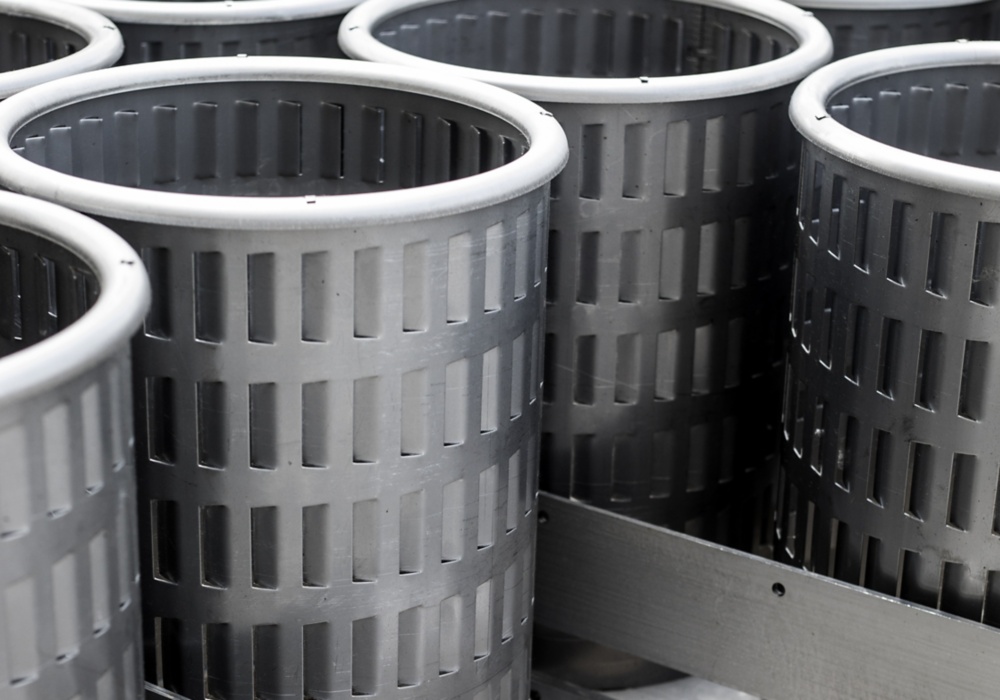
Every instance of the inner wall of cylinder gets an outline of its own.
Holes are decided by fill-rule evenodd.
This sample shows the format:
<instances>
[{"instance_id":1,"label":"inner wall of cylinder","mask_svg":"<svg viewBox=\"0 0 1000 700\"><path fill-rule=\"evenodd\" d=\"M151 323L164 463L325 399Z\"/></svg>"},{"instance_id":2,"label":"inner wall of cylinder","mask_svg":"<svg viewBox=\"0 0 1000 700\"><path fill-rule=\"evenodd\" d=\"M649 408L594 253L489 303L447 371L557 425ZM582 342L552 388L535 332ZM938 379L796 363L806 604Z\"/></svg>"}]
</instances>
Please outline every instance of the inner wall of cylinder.
<instances>
[{"instance_id":1,"label":"inner wall of cylinder","mask_svg":"<svg viewBox=\"0 0 1000 700\"><path fill-rule=\"evenodd\" d=\"M630 0L625 7L610 0L567 0L534 4L520 0L462 0L438 3L401 13L382 22L372 33L383 43L415 56L478 69L545 76L622 78L644 76L657 77L709 73L760 64L788 54L798 46L791 35L778 27L755 18L694 3L665 0Z\"/></svg>"},{"instance_id":2,"label":"inner wall of cylinder","mask_svg":"<svg viewBox=\"0 0 1000 700\"><path fill-rule=\"evenodd\" d=\"M54 334L79 318L96 301L99 291L99 284L92 270L79 258L60 247L35 235L0 224L0 357L16 352Z\"/></svg>"},{"instance_id":3,"label":"inner wall of cylinder","mask_svg":"<svg viewBox=\"0 0 1000 700\"><path fill-rule=\"evenodd\" d=\"M880 77L853 85L835 94L828 102L828 109L833 117L856 132L891 146L946 161L987 169L1000 170L1000 122L995 118L1000 109L1000 82L995 65L949 67L910 71Z\"/></svg>"},{"instance_id":4,"label":"inner wall of cylinder","mask_svg":"<svg viewBox=\"0 0 1000 700\"><path fill-rule=\"evenodd\" d=\"M0 72L8 72L46 63L72 54L82 49L88 43L78 34L70 30L47 22L29 18L0 14Z\"/></svg>"},{"instance_id":5,"label":"inner wall of cylinder","mask_svg":"<svg viewBox=\"0 0 1000 700\"><path fill-rule=\"evenodd\" d=\"M210 195L313 196L385 191L451 181L487 171L517 159L528 148L525 136L511 124L486 112L443 99L387 89L320 83L276 82L236 82L228 83L199 83L119 93L59 108L26 124L12 137L11 144L29 160L89 180L151 190Z\"/></svg>"}]
</instances>

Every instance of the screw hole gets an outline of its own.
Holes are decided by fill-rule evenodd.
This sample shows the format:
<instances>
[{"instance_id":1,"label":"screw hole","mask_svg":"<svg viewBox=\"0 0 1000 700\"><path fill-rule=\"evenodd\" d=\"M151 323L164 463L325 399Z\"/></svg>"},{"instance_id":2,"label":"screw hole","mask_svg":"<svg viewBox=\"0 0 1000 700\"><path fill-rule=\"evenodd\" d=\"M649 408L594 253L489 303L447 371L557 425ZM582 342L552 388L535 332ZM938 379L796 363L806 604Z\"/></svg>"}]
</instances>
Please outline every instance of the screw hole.
<instances>
[{"instance_id":1,"label":"screw hole","mask_svg":"<svg viewBox=\"0 0 1000 700\"><path fill-rule=\"evenodd\" d=\"M538 520L539 524L543 524L547 523L549 518L548 514L544 511L540 511L538 515ZM531 700L535 700L533 697Z\"/></svg>"},{"instance_id":2,"label":"screw hole","mask_svg":"<svg viewBox=\"0 0 1000 700\"><path fill-rule=\"evenodd\" d=\"M782 597L786 594L786 590L783 584L777 582L772 585L772 591L777 597Z\"/></svg>"}]
</instances>

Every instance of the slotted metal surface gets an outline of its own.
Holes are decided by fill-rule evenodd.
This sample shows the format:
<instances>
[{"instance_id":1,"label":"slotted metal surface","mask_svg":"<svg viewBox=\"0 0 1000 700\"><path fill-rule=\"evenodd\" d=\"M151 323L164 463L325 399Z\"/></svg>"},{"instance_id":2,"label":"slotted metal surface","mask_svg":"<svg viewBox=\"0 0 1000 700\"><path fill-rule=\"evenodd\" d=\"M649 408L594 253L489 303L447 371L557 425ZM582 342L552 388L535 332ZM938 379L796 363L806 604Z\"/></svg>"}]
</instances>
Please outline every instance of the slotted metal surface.
<instances>
[{"instance_id":1,"label":"slotted metal surface","mask_svg":"<svg viewBox=\"0 0 1000 700\"><path fill-rule=\"evenodd\" d=\"M959 39L984 40L1000 38L997 32L1000 6L995 0L975 2L900 0L878 3L849 0L795 0L795 4L808 9L828 28L833 38L835 50L834 60L864 52L897 46L946 41Z\"/></svg>"},{"instance_id":2,"label":"slotted metal surface","mask_svg":"<svg viewBox=\"0 0 1000 700\"><path fill-rule=\"evenodd\" d=\"M92 221L41 202L8 194L0 197L0 393L0 675L0 699L47 698L54 700L87 697L103 700L141 697L141 649L131 405L128 340L148 302L148 289L137 258L121 241L107 245L113 234ZM116 323L81 321L103 293L102 281L110 293L130 295L117 302L122 319ZM119 281L108 280L107 269L119 265ZM105 256L100 271L88 261ZM106 334L111 345L105 350L97 339ZM11 374L18 375L19 391Z\"/></svg>"},{"instance_id":3,"label":"slotted metal surface","mask_svg":"<svg viewBox=\"0 0 1000 700\"><path fill-rule=\"evenodd\" d=\"M923 56L915 52L904 55L923 64L911 70L893 70L884 63L849 65L876 75L828 95L828 114L854 131L888 145L934 158L922 165L940 184L916 183L904 166L879 159L851 163L810 142L804 149L790 362L786 385L782 491L778 522L779 558L849 582L995 626L1000 620L1000 542L997 505L997 416L994 402L998 244L997 202L957 184L945 169L949 163L977 166L968 176L990 182L997 167L1000 138L988 115L1000 97L995 78L996 46L931 45ZM887 61L904 54L880 53Z\"/></svg>"},{"instance_id":4,"label":"slotted metal surface","mask_svg":"<svg viewBox=\"0 0 1000 700\"><path fill-rule=\"evenodd\" d=\"M368 697L514 699L527 694L540 407L542 293L549 179L561 163L557 125L526 102L513 105L552 126L545 146L555 155L528 188L521 167L531 131L502 104L490 112L470 105L512 97L485 87L403 86L397 70L371 69L359 85L339 84L338 76L363 69L322 61L306 62L202 61L207 69L287 75L287 80L212 80L136 90L73 102L25 125L13 140L29 159L100 181L174 193L285 195L288 211L329 206L325 224L304 227L293 218L256 230L236 230L240 202L213 226L158 225L117 218L109 222L142 254L153 283L153 307L134 345L143 576L147 679L188 698ZM457 182L492 170L510 185L489 194L497 203L475 208L460 200L438 218L384 220L397 189L436 183L438 198ZM369 224L340 225L336 203L324 194L371 192Z\"/></svg>"},{"instance_id":5,"label":"slotted metal surface","mask_svg":"<svg viewBox=\"0 0 1000 700\"><path fill-rule=\"evenodd\" d=\"M216 0L186 2L155 0L69 0L69 2L99 11L115 22L125 38L125 52L121 62L127 64L186 58L233 56L237 54L343 57L337 45L336 36L342 17L356 3L352 0Z\"/></svg>"},{"instance_id":6,"label":"slotted metal surface","mask_svg":"<svg viewBox=\"0 0 1000 700\"><path fill-rule=\"evenodd\" d=\"M786 303L798 147L785 112L793 84L824 59L828 38L818 23L792 8L779 22L770 4L750 12L731 3L631 2L626 6L582 0L540 4L465 1L432 3L382 3L359 8L345 20L340 43L355 57L406 62L479 70L475 76L530 95L554 114L568 133L572 159L553 186L548 278L541 488L650 521L734 543L749 544L762 473L776 451L782 351L779 329ZM780 58L785 69L813 24L817 32L799 66L765 90L746 87ZM681 85L694 76L708 76L714 95L684 97ZM395 51L381 51L368 35Z\"/></svg>"}]
</instances>

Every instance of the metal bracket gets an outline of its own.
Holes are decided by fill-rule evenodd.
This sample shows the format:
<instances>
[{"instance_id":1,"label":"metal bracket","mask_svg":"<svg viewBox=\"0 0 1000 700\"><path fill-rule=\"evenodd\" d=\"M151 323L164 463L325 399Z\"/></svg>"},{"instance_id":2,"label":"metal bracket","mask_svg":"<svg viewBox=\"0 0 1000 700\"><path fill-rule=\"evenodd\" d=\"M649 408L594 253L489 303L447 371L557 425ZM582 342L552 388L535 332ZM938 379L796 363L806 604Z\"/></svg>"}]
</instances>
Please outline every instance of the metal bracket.
<instances>
[{"instance_id":1,"label":"metal bracket","mask_svg":"<svg viewBox=\"0 0 1000 700\"><path fill-rule=\"evenodd\" d=\"M535 614L536 622L727 686L774 700L840 700L847 698L916 700L949 697L995 699L1000 685L1000 631L767 560L548 494L540 495Z\"/></svg>"}]
</instances>

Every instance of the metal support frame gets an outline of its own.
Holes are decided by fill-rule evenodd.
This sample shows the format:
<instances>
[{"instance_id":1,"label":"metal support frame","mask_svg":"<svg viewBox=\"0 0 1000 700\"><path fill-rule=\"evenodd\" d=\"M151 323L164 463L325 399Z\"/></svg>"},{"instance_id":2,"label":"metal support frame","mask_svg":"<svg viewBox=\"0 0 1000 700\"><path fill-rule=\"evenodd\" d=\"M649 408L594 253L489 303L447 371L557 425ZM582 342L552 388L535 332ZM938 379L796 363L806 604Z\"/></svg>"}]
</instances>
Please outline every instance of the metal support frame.
<instances>
[{"instance_id":1,"label":"metal support frame","mask_svg":"<svg viewBox=\"0 0 1000 700\"><path fill-rule=\"evenodd\" d=\"M770 700L840 700L844 698L883 699L996 698L1000 682L1000 631L852 586L544 493L540 498L536 586L536 622Z\"/></svg>"}]
</instances>

